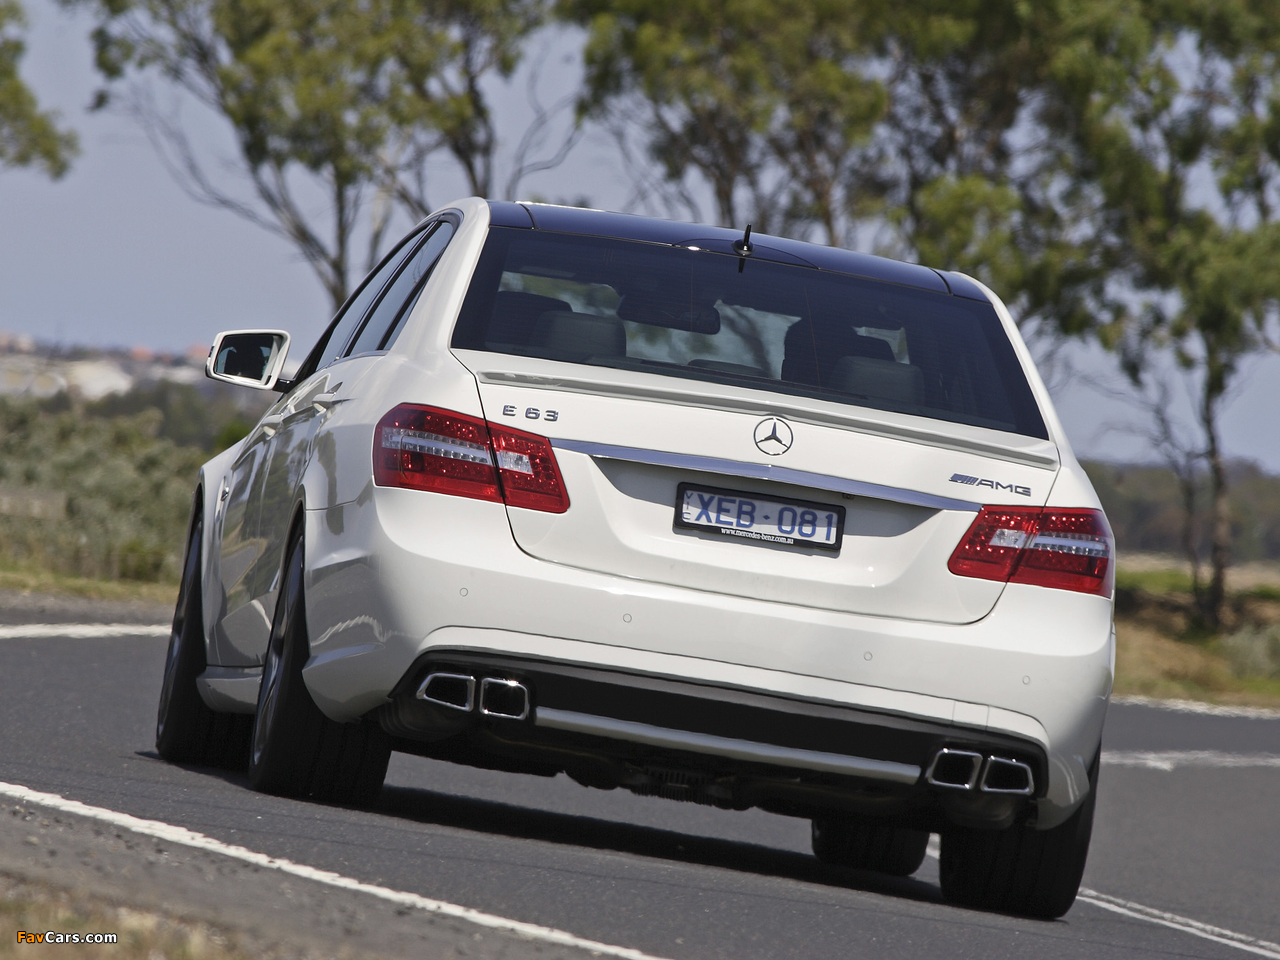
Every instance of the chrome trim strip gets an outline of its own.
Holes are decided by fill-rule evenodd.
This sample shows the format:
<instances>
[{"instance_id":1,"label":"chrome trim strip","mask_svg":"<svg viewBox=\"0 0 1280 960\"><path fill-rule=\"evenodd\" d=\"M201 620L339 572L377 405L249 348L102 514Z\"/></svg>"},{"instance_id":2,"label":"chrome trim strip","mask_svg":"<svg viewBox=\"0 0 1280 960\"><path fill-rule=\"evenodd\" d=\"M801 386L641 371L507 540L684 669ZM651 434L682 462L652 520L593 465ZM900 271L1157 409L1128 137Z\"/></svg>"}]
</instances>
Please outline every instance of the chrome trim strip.
<instances>
[{"instance_id":1,"label":"chrome trim strip","mask_svg":"<svg viewBox=\"0 0 1280 960\"><path fill-rule=\"evenodd\" d=\"M818 489L942 510L980 511L982 504L884 485L847 479L769 464L756 464L711 457L673 453L592 442L552 438L552 447L586 454L590 456L787 483Z\"/></svg>"},{"instance_id":2,"label":"chrome trim strip","mask_svg":"<svg viewBox=\"0 0 1280 960\"><path fill-rule=\"evenodd\" d=\"M724 757L738 760L890 781L910 785L916 783L920 776L920 767L909 764L785 747L706 734L660 727L648 724L549 708L537 708L534 725L548 728Z\"/></svg>"}]
</instances>

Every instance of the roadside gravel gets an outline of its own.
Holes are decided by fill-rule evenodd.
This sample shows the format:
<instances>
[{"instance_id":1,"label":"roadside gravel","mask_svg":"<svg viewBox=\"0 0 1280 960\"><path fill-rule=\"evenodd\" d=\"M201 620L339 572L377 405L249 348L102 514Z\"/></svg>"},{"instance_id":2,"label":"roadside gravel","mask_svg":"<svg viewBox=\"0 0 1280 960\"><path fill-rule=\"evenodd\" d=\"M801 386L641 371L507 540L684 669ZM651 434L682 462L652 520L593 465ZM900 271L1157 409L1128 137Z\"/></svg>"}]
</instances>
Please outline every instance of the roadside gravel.
<instances>
[{"instance_id":1,"label":"roadside gravel","mask_svg":"<svg viewBox=\"0 0 1280 960\"><path fill-rule=\"evenodd\" d=\"M148 958L164 953L141 944L135 934L140 912L189 947L181 952L195 960L249 957L288 960L345 960L349 958L433 960L578 960L594 955L585 950L539 942L317 883L33 804L0 802L0 920L5 928L26 922L17 906L33 917L45 916L60 903L88 903L105 924L117 920L116 926L94 931L121 935L116 948L102 948L103 956ZM220 949L190 950L189 944L213 942ZM0 929L12 945L16 929Z\"/></svg>"}]
</instances>

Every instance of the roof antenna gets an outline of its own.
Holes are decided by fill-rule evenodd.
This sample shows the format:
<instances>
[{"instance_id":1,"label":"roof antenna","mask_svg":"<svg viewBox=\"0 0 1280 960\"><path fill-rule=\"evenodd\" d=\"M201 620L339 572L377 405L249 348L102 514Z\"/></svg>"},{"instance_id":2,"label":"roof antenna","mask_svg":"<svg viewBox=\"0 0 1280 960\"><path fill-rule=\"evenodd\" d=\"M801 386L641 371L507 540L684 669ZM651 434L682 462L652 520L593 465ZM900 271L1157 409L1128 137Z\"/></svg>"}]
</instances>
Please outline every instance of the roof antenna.
<instances>
[{"instance_id":1,"label":"roof antenna","mask_svg":"<svg viewBox=\"0 0 1280 960\"><path fill-rule=\"evenodd\" d=\"M733 241L732 248L740 257L738 272L742 273L745 263L745 258L752 253L754 248L750 240L752 229L752 225L748 224L746 228L742 239Z\"/></svg>"}]
</instances>

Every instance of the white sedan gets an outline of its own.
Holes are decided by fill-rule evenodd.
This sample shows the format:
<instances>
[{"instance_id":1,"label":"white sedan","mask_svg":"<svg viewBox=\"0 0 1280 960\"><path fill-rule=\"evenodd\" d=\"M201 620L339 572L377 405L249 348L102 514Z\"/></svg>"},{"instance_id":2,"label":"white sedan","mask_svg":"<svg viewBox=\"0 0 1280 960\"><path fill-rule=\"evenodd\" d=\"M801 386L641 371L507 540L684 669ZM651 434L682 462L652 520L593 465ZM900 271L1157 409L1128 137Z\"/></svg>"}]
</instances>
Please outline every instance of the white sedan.
<instances>
[{"instance_id":1,"label":"white sedan","mask_svg":"<svg viewBox=\"0 0 1280 960\"><path fill-rule=\"evenodd\" d=\"M282 395L244 440L202 467L157 719L157 749L169 761L247 766L253 787L274 793L361 805L377 799L391 750L736 809L755 808L812 819L814 853L828 862L907 876L920 866L930 832L941 834L943 896L959 904L1055 918L1072 905L1088 851L1103 721L1112 682L1114 548L1110 529L1007 309L991 291L964 275L743 231L561 207L465 199L424 220L362 284L289 381L280 379L289 337L279 330L222 333L209 353L209 375Z\"/></svg>"}]
</instances>

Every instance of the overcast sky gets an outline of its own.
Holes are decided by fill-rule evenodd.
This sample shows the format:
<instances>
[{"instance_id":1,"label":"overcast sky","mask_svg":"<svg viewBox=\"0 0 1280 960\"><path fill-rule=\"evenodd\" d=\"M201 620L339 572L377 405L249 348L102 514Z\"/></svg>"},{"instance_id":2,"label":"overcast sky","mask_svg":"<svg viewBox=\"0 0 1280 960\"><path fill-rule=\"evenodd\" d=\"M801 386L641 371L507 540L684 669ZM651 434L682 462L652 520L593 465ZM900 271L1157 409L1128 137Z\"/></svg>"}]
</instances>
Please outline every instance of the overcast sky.
<instances>
[{"instance_id":1,"label":"overcast sky","mask_svg":"<svg viewBox=\"0 0 1280 960\"><path fill-rule=\"evenodd\" d=\"M228 212L197 204L168 175L144 133L125 115L86 112L96 84L85 18L68 15L51 0L25 0L31 27L22 73L45 107L56 108L81 137L82 153L65 179L54 184L32 171L0 171L0 331L32 334L40 340L70 346L140 346L174 352L209 343L218 330L258 326L284 327L293 334L302 349L313 341L330 317L329 301L314 274L286 242ZM1255 459L1274 472L1280 472L1280 357L1253 362L1225 420L1225 445L1230 455ZM1118 426L1134 420L1127 407L1082 387L1080 374L1050 378L1057 402L1077 454L1123 460L1149 459L1152 451ZM586 195L597 206L617 208L629 194L602 141L582 146L561 169L525 183L525 192L554 198ZM1073 367L1103 376L1115 369L1112 360L1099 350L1071 350ZM522 116L523 101L503 105L508 116ZM436 194L438 203L450 199L446 187ZM205 124L214 143L219 132L214 125Z\"/></svg>"}]
</instances>

